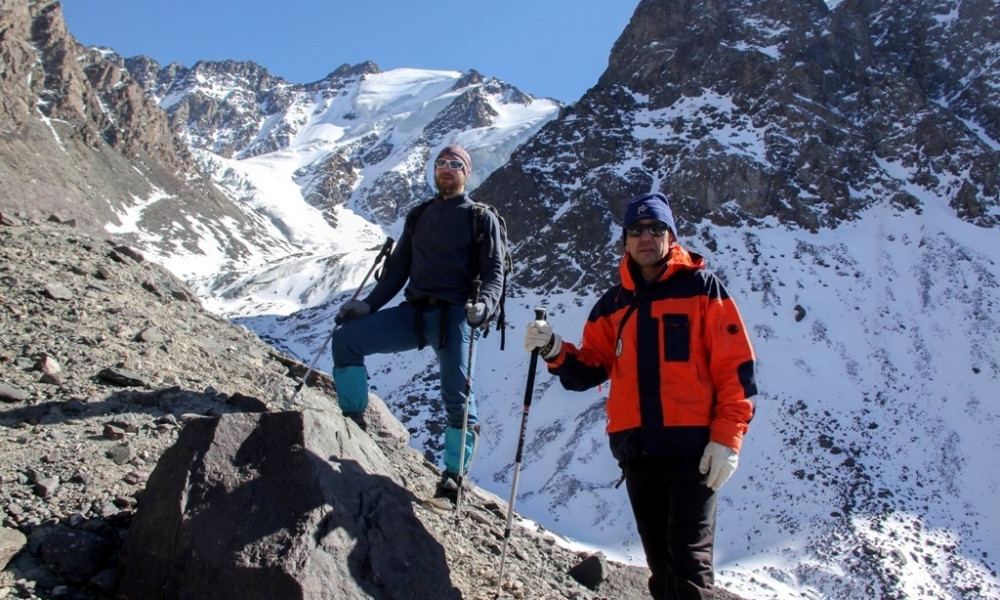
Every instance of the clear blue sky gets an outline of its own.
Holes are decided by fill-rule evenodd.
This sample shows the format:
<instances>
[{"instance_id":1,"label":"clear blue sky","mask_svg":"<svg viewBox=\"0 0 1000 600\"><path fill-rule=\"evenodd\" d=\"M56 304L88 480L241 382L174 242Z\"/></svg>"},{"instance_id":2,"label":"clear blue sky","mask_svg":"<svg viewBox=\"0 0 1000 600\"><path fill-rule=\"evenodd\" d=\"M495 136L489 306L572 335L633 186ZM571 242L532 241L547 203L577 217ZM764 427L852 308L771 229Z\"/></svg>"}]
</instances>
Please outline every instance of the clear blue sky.
<instances>
[{"instance_id":1,"label":"clear blue sky","mask_svg":"<svg viewBox=\"0 0 1000 600\"><path fill-rule=\"evenodd\" d=\"M199 60L250 60L268 69L270 73L294 83L316 82L344 63L355 64L369 59L385 70L402 67L465 71L472 69L501 79L534 96L555 98L566 103L576 101L604 72L612 46L630 20L639 0L515 0L458 2L413 0L103 0L62 0L69 31L82 44L108 47L125 56L144 54L165 65L175 61L189 67Z\"/></svg>"}]
</instances>

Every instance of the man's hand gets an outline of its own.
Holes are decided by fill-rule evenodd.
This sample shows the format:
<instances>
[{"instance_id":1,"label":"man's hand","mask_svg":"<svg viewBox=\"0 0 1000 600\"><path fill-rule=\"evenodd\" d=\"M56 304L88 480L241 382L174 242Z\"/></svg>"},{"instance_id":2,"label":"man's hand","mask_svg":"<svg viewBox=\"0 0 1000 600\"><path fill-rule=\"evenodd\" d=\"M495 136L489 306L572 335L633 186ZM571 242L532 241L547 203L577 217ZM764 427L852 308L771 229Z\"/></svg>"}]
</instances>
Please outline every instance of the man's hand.
<instances>
[{"instance_id":1,"label":"man's hand","mask_svg":"<svg viewBox=\"0 0 1000 600\"><path fill-rule=\"evenodd\" d=\"M473 303L471 300L465 304L465 309L468 323L472 327L477 327L483 324L487 316L485 303L481 302L477 302Z\"/></svg>"},{"instance_id":2,"label":"man's hand","mask_svg":"<svg viewBox=\"0 0 1000 600\"><path fill-rule=\"evenodd\" d=\"M562 341L560 336L554 333L551 327L546 321L538 320L527 323L524 341L524 346L527 352L532 352L538 350L543 359L550 360L558 356L561 350Z\"/></svg>"},{"instance_id":3,"label":"man's hand","mask_svg":"<svg viewBox=\"0 0 1000 600\"><path fill-rule=\"evenodd\" d=\"M736 470L738 465L738 454L727 446L714 442L709 442L704 451L699 466L700 473L707 474L706 486L717 492L728 480Z\"/></svg>"},{"instance_id":4,"label":"man's hand","mask_svg":"<svg viewBox=\"0 0 1000 600\"><path fill-rule=\"evenodd\" d=\"M335 318L335 322L339 324L345 321L353 320L371 313L371 307L363 301L359 300L351 300L341 306Z\"/></svg>"}]
</instances>

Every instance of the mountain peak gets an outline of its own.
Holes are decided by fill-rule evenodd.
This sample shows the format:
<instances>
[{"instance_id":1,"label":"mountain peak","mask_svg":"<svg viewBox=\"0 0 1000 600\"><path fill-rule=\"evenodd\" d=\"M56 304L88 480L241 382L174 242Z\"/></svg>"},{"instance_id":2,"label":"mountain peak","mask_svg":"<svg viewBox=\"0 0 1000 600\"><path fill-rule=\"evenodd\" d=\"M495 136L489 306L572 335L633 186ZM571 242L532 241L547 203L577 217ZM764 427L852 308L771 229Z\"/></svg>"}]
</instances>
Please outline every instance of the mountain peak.
<instances>
[{"instance_id":1,"label":"mountain peak","mask_svg":"<svg viewBox=\"0 0 1000 600\"><path fill-rule=\"evenodd\" d=\"M337 79L341 79L372 74L376 74L382 72L378 65L371 61L365 61L355 65L343 64L325 77L322 81L327 81Z\"/></svg>"}]
</instances>

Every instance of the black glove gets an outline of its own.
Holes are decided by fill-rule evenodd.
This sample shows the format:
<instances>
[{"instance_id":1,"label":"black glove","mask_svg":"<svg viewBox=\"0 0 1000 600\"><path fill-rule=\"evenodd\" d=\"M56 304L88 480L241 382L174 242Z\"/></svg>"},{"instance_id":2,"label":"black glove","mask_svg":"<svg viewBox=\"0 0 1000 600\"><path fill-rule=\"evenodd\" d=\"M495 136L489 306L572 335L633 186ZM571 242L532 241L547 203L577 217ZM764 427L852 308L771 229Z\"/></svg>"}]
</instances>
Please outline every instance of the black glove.
<instances>
[{"instance_id":1,"label":"black glove","mask_svg":"<svg viewBox=\"0 0 1000 600\"><path fill-rule=\"evenodd\" d=\"M351 300L342 305L338 311L335 321L337 324L347 321L353 320L371 313L371 307L363 301L359 300Z\"/></svg>"}]
</instances>

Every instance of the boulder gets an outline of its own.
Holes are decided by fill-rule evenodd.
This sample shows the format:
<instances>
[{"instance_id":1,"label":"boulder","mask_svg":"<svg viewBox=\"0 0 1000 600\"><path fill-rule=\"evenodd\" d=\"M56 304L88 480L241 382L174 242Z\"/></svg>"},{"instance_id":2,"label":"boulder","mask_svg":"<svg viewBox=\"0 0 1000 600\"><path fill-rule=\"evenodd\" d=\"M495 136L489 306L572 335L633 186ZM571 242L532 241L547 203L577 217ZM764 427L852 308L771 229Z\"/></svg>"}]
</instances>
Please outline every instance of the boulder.
<instances>
[{"instance_id":1,"label":"boulder","mask_svg":"<svg viewBox=\"0 0 1000 600\"><path fill-rule=\"evenodd\" d=\"M76 583L86 582L107 567L112 549L112 544L106 539L98 534L57 524L52 530L41 535L40 554L46 566L69 582Z\"/></svg>"},{"instance_id":2,"label":"boulder","mask_svg":"<svg viewBox=\"0 0 1000 600\"><path fill-rule=\"evenodd\" d=\"M0 527L0 570L4 569L10 560L22 550L27 542L26 537L21 533L14 529L4 527Z\"/></svg>"},{"instance_id":3,"label":"boulder","mask_svg":"<svg viewBox=\"0 0 1000 600\"><path fill-rule=\"evenodd\" d=\"M572 567L568 573L575 580L581 584L592 590L597 590L600 586L608 577L609 571L606 559L602 553L598 552L587 557Z\"/></svg>"},{"instance_id":4,"label":"boulder","mask_svg":"<svg viewBox=\"0 0 1000 600\"><path fill-rule=\"evenodd\" d=\"M444 549L412 512L416 498L402 486L391 464L373 440L337 412L308 410L264 413L241 413L192 420L185 426L174 445L167 449L149 478L123 547L117 598L151 600L200 597L217 599L392 599L462 598L450 579Z\"/></svg>"}]
</instances>

